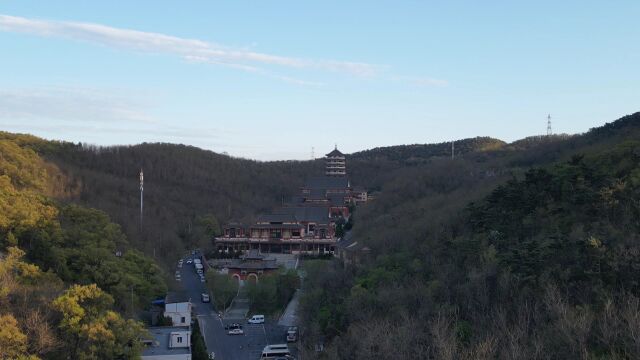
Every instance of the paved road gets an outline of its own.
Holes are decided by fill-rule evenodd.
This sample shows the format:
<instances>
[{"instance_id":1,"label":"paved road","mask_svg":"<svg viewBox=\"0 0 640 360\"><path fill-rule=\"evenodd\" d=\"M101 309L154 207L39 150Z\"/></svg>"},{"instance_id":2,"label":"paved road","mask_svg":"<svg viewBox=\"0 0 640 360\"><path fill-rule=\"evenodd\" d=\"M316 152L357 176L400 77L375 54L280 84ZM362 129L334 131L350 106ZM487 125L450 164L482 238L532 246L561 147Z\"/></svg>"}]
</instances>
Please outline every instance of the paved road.
<instances>
[{"instance_id":1,"label":"paved road","mask_svg":"<svg viewBox=\"0 0 640 360\"><path fill-rule=\"evenodd\" d=\"M285 327L298 325L297 320L297 314L296 314L298 307L301 291L297 289L292 298L278 322L278 325Z\"/></svg>"},{"instance_id":2,"label":"paved road","mask_svg":"<svg viewBox=\"0 0 640 360\"><path fill-rule=\"evenodd\" d=\"M237 296L234 298L229 307L224 313L224 317L228 319L238 319L242 320L246 319L249 311L250 307L248 296L246 289L246 287L241 285L238 292Z\"/></svg>"},{"instance_id":3,"label":"paved road","mask_svg":"<svg viewBox=\"0 0 640 360\"><path fill-rule=\"evenodd\" d=\"M205 283L201 283L193 266L185 261L181 273L181 284L190 297L193 305L193 311L199 322L200 328L203 335L208 352L215 352L217 360L255 360L259 359L263 348L268 344L282 343L286 342L286 327L279 326L273 321L269 320L263 325L257 325L247 324L245 318L239 316L220 319L211 303L201 303L201 294L206 291ZM241 323L245 334L241 335L227 335L224 324Z\"/></svg>"},{"instance_id":4,"label":"paved road","mask_svg":"<svg viewBox=\"0 0 640 360\"><path fill-rule=\"evenodd\" d=\"M201 298L201 294L207 292L205 283L201 283L199 278L192 264L187 264L185 261L181 270L182 286L189 296L191 300L193 309L193 315L197 317L205 342L208 352L216 352L216 358L225 359L232 359L232 357L224 356L224 348L221 340L226 336L223 325L211 303L202 303Z\"/></svg>"}]
</instances>

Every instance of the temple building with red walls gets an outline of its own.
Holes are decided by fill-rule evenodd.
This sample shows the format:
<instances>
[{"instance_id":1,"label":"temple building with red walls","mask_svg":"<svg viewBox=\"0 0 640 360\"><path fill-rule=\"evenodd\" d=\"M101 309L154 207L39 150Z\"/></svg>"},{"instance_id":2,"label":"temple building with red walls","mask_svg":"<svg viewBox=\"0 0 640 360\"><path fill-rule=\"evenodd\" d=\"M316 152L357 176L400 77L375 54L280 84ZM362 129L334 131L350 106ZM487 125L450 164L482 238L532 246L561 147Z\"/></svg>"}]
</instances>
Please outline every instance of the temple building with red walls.
<instances>
[{"instance_id":1,"label":"temple building with red walls","mask_svg":"<svg viewBox=\"0 0 640 360\"><path fill-rule=\"evenodd\" d=\"M351 206L367 201L367 192L363 189L353 189L346 175L346 156L336 149L326 155L325 176L309 178L301 189L299 194L293 197L289 202L267 214L260 215L255 222L248 226L240 223L230 223L224 227L223 235L214 239L216 247L223 252L256 250L262 253L334 253L337 239L335 234L336 222L349 220Z\"/></svg>"},{"instance_id":2,"label":"temple building with red walls","mask_svg":"<svg viewBox=\"0 0 640 360\"><path fill-rule=\"evenodd\" d=\"M238 259L215 259L209 260L210 265L220 273L228 275L239 280L258 281L262 276L277 272L279 268L276 262L276 259L267 258L259 253L258 250L250 250Z\"/></svg>"}]
</instances>

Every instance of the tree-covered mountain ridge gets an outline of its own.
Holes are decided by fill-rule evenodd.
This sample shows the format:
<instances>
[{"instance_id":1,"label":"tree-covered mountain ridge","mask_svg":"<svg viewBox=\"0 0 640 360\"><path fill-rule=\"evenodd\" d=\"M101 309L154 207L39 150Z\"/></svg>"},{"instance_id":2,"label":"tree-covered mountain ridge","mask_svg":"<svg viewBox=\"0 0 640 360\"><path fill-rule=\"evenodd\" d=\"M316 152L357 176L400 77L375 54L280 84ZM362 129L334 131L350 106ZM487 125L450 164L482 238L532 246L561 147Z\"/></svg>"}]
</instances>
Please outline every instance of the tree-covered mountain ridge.
<instances>
[{"instance_id":1,"label":"tree-covered mountain ridge","mask_svg":"<svg viewBox=\"0 0 640 360\"><path fill-rule=\"evenodd\" d=\"M452 152L452 141L440 143L430 144L416 144L379 147L350 154L350 159L365 160L371 160L414 161L418 159L427 159L432 157L451 156ZM488 137L475 137L477 138L460 139L453 141L454 145L453 150L454 155L463 155L468 153L495 150L499 149L507 145L504 141Z\"/></svg>"},{"instance_id":2,"label":"tree-covered mountain ridge","mask_svg":"<svg viewBox=\"0 0 640 360\"><path fill-rule=\"evenodd\" d=\"M305 327L312 343L322 341L328 344L326 358L354 359L383 358L464 359L635 359L640 357L640 341L635 335L640 327L640 287L637 280L640 275L640 114L636 113L583 134L554 140L527 151L499 150L494 157L481 157L435 162L428 168L411 170L404 178L387 184L377 199L355 213L353 238L369 246L372 252L360 265L346 269L336 266L310 269L305 282L307 289L301 303ZM484 166L494 167L499 164L512 171L500 180L468 176Z\"/></svg>"},{"instance_id":3,"label":"tree-covered mountain ridge","mask_svg":"<svg viewBox=\"0 0 640 360\"><path fill-rule=\"evenodd\" d=\"M133 245L147 254L175 254L187 247L206 245L209 240L201 225L203 217L222 224L231 220L249 222L262 212L268 211L295 193L307 177L322 174L324 165L321 159L313 161L277 161L265 162L236 158L191 146L160 143L148 143L126 146L97 146L45 140L33 136L0 132L0 139L6 139L33 150L44 160L47 166L55 167L50 194L57 199L103 210L120 226ZM514 173L523 173L529 166L545 164L569 157L589 147L602 146L605 142L638 130L637 113L581 135L569 136L535 137L507 144L502 141L487 137L455 140L455 161L465 165L448 172L451 144L447 143L381 147L348 155L348 172L353 184L362 186L372 192L395 192L396 183L423 177L428 173L447 179L454 175L485 183L488 188L508 179ZM145 175L145 227L140 229L139 214L139 191L138 176L141 168ZM462 181L454 178L453 183Z\"/></svg>"},{"instance_id":4,"label":"tree-covered mountain ridge","mask_svg":"<svg viewBox=\"0 0 640 360\"><path fill-rule=\"evenodd\" d=\"M101 211L58 201L53 197L65 194L67 179L56 166L43 160L30 146L59 146L31 137L0 138L0 359L98 359L109 358L130 359L139 358L144 326L137 320L127 319L147 307L151 300L166 293L166 287L163 273L154 261L132 247L118 225L110 221L109 216Z\"/></svg>"},{"instance_id":5,"label":"tree-covered mountain ridge","mask_svg":"<svg viewBox=\"0 0 640 360\"><path fill-rule=\"evenodd\" d=\"M372 248L372 262L355 269L353 273L322 271L333 283L320 286L302 304L308 311L314 294L323 300L306 315L307 323L315 324L308 338L354 338L379 342L375 328L363 335L360 328L376 317L375 309L392 309L386 313L403 320L414 309L430 330L411 340L431 344L428 351L454 351L456 357L476 352L493 338L476 332L483 316L493 317L502 305L514 315L516 303L495 304L496 294L509 294L519 305L522 299L514 294L533 294L535 304L546 304L542 296L556 296L566 316L602 316L600 312L581 313L572 306L599 305L609 293L616 308L630 312L635 293L633 277L635 265L632 231L634 227L636 145L624 141L637 139L640 134L640 112L580 135L529 138L509 144L488 137L457 141L457 157L449 158L450 143L379 148L347 156L352 183L380 193L375 201L357 210L354 235ZM128 312L164 291L164 279L157 265L144 254L161 254L156 260L170 264L183 249L210 245L211 235L219 231L219 224L232 219L246 220L281 203L286 196L294 193L306 177L322 174L323 160L263 162L235 158L183 145L161 144L104 147L45 140L33 136L1 132L0 137L0 226L2 237L3 324L28 334L11 344L17 354L56 358L71 351L92 358L97 350L121 351L108 335L137 327L121 322L114 311ZM99 308L84 309L94 316L76 320L85 327L70 327L60 320L98 300ZM138 171L145 170L145 217L140 225ZM106 337L81 338L83 330L99 325ZM569 351L581 351L601 333L591 333ZM378 323L399 331L405 327L384 316ZM579 264L565 270L553 267L556 261ZM545 202L560 191L563 197L582 199ZM430 337L439 331L443 339L439 349ZM570 326L568 318L560 318L552 327ZM560 184L560 190L544 188L548 180ZM597 207L606 195L614 207ZM615 351L629 351L626 343L616 343ZM620 285L632 292L622 301ZM591 215L607 216L607 222L596 222ZM515 326L508 315L500 326ZM547 223L558 229L549 239ZM553 333L540 332L534 336L554 338ZM615 230L625 241L610 240ZM552 281L558 290L540 287ZM530 224L543 224L544 234ZM125 295L134 289L133 304ZM44 329L40 336L31 338L37 329ZM354 348L367 354L356 341ZM432 322L437 314L444 323ZM27 303L24 296L39 300ZM407 302L398 302L398 293ZM463 334L445 338L448 333ZM618 213L626 214L614 222Z\"/></svg>"}]
</instances>

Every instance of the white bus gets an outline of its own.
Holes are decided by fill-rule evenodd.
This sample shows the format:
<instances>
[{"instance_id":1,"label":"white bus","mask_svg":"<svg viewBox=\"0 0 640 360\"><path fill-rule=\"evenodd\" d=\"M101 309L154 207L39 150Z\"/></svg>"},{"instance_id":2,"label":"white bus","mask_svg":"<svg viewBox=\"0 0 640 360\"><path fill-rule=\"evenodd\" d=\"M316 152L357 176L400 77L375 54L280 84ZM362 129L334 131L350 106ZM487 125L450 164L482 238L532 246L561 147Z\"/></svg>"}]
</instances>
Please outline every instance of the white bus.
<instances>
[{"instance_id":1,"label":"white bus","mask_svg":"<svg viewBox=\"0 0 640 360\"><path fill-rule=\"evenodd\" d=\"M267 345L263 350L261 357L261 359L273 359L285 357L290 357L291 355L287 344L277 344L273 345Z\"/></svg>"}]
</instances>

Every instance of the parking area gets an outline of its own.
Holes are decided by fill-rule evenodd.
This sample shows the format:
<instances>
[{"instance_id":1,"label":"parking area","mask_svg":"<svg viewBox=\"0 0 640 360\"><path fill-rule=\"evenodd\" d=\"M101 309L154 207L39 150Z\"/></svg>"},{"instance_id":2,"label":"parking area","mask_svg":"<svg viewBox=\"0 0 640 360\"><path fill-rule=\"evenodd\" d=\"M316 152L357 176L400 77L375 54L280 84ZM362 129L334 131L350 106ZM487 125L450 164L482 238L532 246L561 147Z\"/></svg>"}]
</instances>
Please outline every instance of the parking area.
<instances>
[{"instance_id":1,"label":"parking area","mask_svg":"<svg viewBox=\"0 0 640 360\"><path fill-rule=\"evenodd\" d=\"M256 360L260 359L264 347L269 344L281 344L286 343L286 336L287 326L278 325L277 319L266 318L264 324L247 324L247 316L248 304L238 304L238 311L228 311L225 317L220 318L214 308L212 302L203 303L201 297L203 292L207 292L205 283L201 282L193 261L193 256L186 256L182 263L176 270L177 274L181 279L179 283L191 297L194 314L197 318L209 352L215 352L217 360ZM235 323L241 324L243 331L243 335L228 335L228 326ZM290 343L289 347L293 356L298 355L294 344Z\"/></svg>"}]
</instances>

